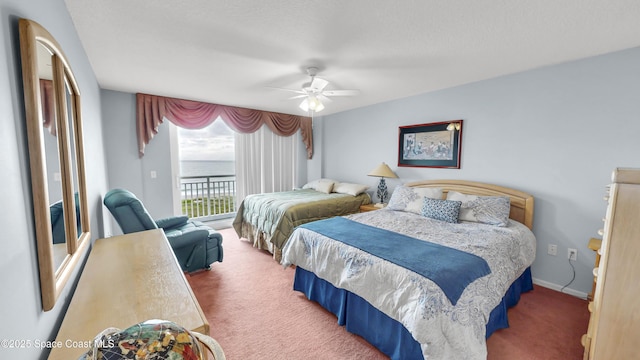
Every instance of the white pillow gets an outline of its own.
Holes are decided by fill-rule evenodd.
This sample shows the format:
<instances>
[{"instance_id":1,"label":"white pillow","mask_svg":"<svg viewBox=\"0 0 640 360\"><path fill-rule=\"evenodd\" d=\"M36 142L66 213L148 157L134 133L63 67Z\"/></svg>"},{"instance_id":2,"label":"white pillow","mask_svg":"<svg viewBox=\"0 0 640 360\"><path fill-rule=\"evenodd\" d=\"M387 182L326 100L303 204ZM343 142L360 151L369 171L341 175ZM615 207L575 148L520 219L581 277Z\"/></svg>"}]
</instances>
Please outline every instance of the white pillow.
<instances>
[{"instance_id":1,"label":"white pillow","mask_svg":"<svg viewBox=\"0 0 640 360\"><path fill-rule=\"evenodd\" d=\"M348 194L356 196L366 191L370 187L362 184L350 183L335 183L333 187L333 192L340 193Z\"/></svg>"},{"instance_id":2,"label":"white pillow","mask_svg":"<svg viewBox=\"0 0 640 360\"><path fill-rule=\"evenodd\" d=\"M334 185L335 181L330 179L318 179L304 185L302 189L312 189L320 192L327 193L331 193L332 190Z\"/></svg>"},{"instance_id":3,"label":"white pillow","mask_svg":"<svg viewBox=\"0 0 640 360\"><path fill-rule=\"evenodd\" d=\"M315 180L313 181L308 183L302 186L302 189L315 189L315 187L317 183L319 180Z\"/></svg>"},{"instance_id":4,"label":"white pillow","mask_svg":"<svg viewBox=\"0 0 640 360\"><path fill-rule=\"evenodd\" d=\"M510 207L510 198L505 196L488 196L468 195L453 191L449 191L447 195L447 200L462 201L459 216L459 220L475 222L499 226L507 226L509 221Z\"/></svg>"},{"instance_id":5,"label":"white pillow","mask_svg":"<svg viewBox=\"0 0 640 360\"><path fill-rule=\"evenodd\" d=\"M305 189L312 189L318 191L318 186L322 189L326 189L328 185L328 183L331 183L331 189L328 189L330 193L332 188L333 190L333 185L335 182L335 180L327 179L317 179L303 185L302 188ZM326 191L321 191L324 192Z\"/></svg>"},{"instance_id":6,"label":"white pillow","mask_svg":"<svg viewBox=\"0 0 640 360\"><path fill-rule=\"evenodd\" d=\"M319 181L316 186L315 189L316 191L326 193L328 194L332 192L334 186L334 182L332 181Z\"/></svg>"},{"instance_id":7,"label":"white pillow","mask_svg":"<svg viewBox=\"0 0 640 360\"><path fill-rule=\"evenodd\" d=\"M387 208L393 210L410 212L418 214L422 214L422 207L424 202L424 198L426 197L434 199L442 199L442 188L423 188L415 187L397 186L393 192L389 201Z\"/></svg>"}]
</instances>

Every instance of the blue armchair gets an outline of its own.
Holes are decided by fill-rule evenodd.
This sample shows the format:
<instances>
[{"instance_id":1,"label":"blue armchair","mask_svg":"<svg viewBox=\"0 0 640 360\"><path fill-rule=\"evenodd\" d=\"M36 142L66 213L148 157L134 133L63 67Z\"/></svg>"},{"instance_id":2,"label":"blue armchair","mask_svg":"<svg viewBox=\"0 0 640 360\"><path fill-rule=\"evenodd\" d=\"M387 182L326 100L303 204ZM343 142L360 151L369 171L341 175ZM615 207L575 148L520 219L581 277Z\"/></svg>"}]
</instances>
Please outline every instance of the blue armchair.
<instances>
[{"instance_id":1,"label":"blue armchair","mask_svg":"<svg viewBox=\"0 0 640 360\"><path fill-rule=\"evenodd\" d=\"M223 260L222 235L213 229L199 221L192 220L185 216L176 216L154 221L140 200L130 191L123 189L112 189L104 196L104 204L114 217L125 234L159 228L163 229L183 271L191 272L202 269L210 269L210 263Z\"/></svg>"},{"instance_id":2,"label":"blue armchair","mask_svg":"<svg viewBox=\"0 0 640 360\"><path fill-rule=\"evenodd\" d=\"M64 225L63 204L62 200L50 205L50 214L52 230L52 239L54 244L63 243L66 241L66 237Z\"/></svg>"},{"instance_id":3,"label":"blue armchair","mask_svg":"<svg viewBox=\"0 0 640 360\"><path fill-rule=\"evenodd\" d=\"M66 237L64 220L63 201L61 200L50 205L50 216L52 231L52 239L54 244L62 243L66 242ZM81 224L78 193L76 191L75 196L76 218L77 234L79 235L82 229Z\"/></svg>"}]
</instances>

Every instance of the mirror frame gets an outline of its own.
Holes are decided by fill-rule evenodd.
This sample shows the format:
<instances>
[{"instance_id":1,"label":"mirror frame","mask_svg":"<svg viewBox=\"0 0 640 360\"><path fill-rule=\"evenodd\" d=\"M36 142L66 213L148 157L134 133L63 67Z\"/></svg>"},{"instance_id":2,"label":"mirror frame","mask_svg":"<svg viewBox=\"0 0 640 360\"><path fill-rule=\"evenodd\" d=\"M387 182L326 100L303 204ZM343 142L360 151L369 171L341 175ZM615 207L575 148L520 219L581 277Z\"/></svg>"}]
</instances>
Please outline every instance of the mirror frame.
<instances>
[{"instance_id":1,"label":"mirror frame","mask_svg":"<svg viewBox=\"0 0 640 360\"><path fill-rule=\"evenodd\" d=\"M57 41L48 31L36 22L26 19L19 19L19 30L27 133L30 165L34 216L43 311L47 311L52 309L90 242L90 221L87 203L80 98L79 88L66 57ZM41 94L39 82L37 48L40 44L45 47L52 53L52 64L55 112L58 132L58 148L60 163L60 169L67 254L58 269L54 268L53 245L45 151L43 141L44 137ZM74 179L70 141L74 141L77 176L77 188L74 190ZM81 234L77 233L76 225L77 221L74 191L78 192L80 224ZM73 132L69 134L68 119L73 121ZM71 109L67 109L67 96L71 96ZM67 94L65 86L70 90L71 94Z\"/></svg>"}]
</instances>

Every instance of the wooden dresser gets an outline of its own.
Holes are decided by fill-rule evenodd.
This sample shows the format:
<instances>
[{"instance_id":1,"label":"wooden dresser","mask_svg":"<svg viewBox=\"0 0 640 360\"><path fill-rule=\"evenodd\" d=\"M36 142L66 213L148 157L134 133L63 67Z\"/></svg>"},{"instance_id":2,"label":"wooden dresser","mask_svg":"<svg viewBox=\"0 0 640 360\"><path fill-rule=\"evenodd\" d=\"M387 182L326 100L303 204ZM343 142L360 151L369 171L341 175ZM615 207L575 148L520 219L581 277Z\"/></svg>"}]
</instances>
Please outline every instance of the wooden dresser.
<instances>
[{"instance_id":1,"label":"wooden dresser","mask_svg":"<svg viewBox=\"0 0 640 360\"><path fill-rule=\"evenodd\" d=\"M640 274L640 169L619 169L614 170L607 198L608 203L604 227L602 231L601 258L598 268L594 272L597 278L593 301L588 304L591 316L587 333L582 337L582 342L585 347L584 359L608 360L613 359L637 359L639 355L640 327L640 282L638 278Z\"/></svg>"},{"instance_id":2,"label":"wooden dresser","mask_svg":"<svg viewBox=\"0 0 640 360\"><path fill-rule=\"evenodd\" d=\"M83 271L50 353L49 359L76 359L88 350L94 337L103 330L110 327L125 329L137 323L152 319L170 320L190 330L209 335L209 325L175 257L162 229L157 229L96 240Z\"/></svg>"}]
</instances>

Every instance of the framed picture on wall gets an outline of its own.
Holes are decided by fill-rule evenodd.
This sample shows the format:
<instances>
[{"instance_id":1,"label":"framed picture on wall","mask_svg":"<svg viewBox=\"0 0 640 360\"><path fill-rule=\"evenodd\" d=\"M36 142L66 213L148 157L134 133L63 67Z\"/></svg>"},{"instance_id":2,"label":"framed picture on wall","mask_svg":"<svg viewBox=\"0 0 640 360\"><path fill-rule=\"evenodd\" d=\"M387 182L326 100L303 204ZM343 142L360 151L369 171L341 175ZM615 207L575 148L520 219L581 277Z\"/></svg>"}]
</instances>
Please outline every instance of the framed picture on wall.
<instances>
[{"instance_id":1,"label":"framed picture on wall","mask_svg":"<svg viewBox=\"0 0 640 360\"><path fill-rule=\"evenodd\" d=\"M460 169L460 164L461 144L463 124L463 120L452 120L450 121L404 126L399 127L398 156L398 166L416 167L451 168Z\"/></svg>"}]
</instances>

